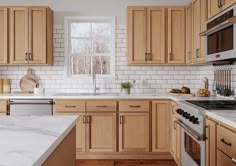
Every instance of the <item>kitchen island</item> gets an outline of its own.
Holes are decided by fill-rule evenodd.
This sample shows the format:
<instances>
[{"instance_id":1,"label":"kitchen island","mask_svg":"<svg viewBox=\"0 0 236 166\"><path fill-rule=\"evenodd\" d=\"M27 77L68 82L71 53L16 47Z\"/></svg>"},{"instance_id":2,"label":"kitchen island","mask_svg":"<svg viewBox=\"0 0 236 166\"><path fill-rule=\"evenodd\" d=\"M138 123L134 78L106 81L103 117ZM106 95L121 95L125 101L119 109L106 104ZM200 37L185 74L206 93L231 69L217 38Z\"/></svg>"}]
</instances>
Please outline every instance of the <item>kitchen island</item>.
<instances>
[{"instance_id":1,"label":"kitchen island","mask_svg":"<svg viewBox=\"0 0 236 166\"><path fill-rule=\"evenodd\" d=\"M15 165L26 166L52 166L75 165L76 151L75 147L76 135L75 130L75 126L78 121L79 117L77 116L25 116L21 117L17 116L13 116L9 117L0 117L0 166L11 166Z\"/></svg>"}]
</instances>

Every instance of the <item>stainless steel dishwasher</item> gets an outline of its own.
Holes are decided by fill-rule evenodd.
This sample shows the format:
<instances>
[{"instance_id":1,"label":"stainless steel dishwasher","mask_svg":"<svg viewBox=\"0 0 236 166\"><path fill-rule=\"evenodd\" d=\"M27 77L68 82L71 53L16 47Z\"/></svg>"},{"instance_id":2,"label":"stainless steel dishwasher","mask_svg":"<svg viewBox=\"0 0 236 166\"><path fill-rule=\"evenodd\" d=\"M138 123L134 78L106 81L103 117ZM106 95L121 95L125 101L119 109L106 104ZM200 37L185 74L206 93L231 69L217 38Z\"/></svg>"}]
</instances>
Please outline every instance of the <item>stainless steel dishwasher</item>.
<instances>
[{"instance_id":1,"label":"stainless steel dishwasher","mask_svg":"<svg viewBox=\"0 0 236 166\"><path fill-rule=\"evenodd\" d=\"M8 115L13 116L19 116L42 115L52 115L53 105L53 101L50 99L10 99L9 106L9 110Z\"/></svg>"}]
</instances>

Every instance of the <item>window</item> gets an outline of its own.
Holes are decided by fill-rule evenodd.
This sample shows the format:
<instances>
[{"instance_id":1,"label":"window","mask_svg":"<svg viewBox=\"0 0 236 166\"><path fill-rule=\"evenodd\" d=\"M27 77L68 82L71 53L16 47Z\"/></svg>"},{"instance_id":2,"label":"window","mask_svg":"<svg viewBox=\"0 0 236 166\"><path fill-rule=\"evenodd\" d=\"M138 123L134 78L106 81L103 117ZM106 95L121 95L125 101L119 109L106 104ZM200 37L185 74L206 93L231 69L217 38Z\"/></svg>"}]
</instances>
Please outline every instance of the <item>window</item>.
<instances>
[{"instance_id":1,"label":"window","mask_svg":"<svg viewBox=\"0 0 236 166\"><path fill-rule=\"evenodd\" d=\"M80 78L86 77L93 74L94 71L96 75L101 77L114 76L115 68L114 63L115 65L115 44L114 40L115 32L115 20L113 17L103 18L78 18L72 17L74 18L65 18L65 48L66 70L67 76L75 77Z\"/></svg>"}]
</instances>

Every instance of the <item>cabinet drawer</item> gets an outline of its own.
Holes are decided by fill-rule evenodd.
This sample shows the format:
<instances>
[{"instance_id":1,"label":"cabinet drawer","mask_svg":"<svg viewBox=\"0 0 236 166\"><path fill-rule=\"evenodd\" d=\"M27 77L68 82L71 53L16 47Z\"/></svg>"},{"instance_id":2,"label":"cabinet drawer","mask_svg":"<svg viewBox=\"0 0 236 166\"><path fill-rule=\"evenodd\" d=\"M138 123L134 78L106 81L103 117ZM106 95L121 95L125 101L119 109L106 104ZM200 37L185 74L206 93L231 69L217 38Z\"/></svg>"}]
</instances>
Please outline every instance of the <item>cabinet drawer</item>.
<instances>
[{"instance_id":1,"label":"cabinet drawer","mask_svg":"<svg viewBox=\"0 0 236 166\"><path fill-rule=\"evenodd\" d=\"M136 112L149 112L150 110L150 102L148 101L143 101L135 100L133 101L120 101L119 104L119 111L124 112L131 112L129 111Z\"/></svg>"},{"instance_id":2,"label":"cabinet drawer","mask_svg":"<svg viewBox=\"0 0 236 166\"><path fill-rule=\"evenodd\" d=\"M117 101L113 100L87 100L86 103L86 109L88 112L92 112L101 111L99 112L106 111L104 112L111 111L117 111Z\"/></svg>"},{"instance_id":3,"label":"cabinet drawer","mask_svg":"<svg viewBox=\"0 0 236 166\"><path fill-rule=\"evenodd\" d=\"M236 157L236 133L233 132L219 125L217 127L217 148L224 152L226 154L231 157Z\"/></svg>"},{"instance_id":4,"label":"cabinet drawer","mask_svg":"<svg viewBox=\"0 0 236 166\"><path fill-rule=\"evenodd\" d=\"M69 99L67 100L54 100L53 111L56 112L85 112L85 100Z\"/></svg>"},{"instance_id":5,"label":"cabinet drawer","mask_svg":"<svg viewBox=\"0 0 236 166\"><path fill-rule=\"evenodd\" d=\"M5 114L6 114L7 110L7 100L0 100L0 113Z\"/></svg>"},{"instance_id":6,"label":"cabinet drawer","mask_svg":"<svg viewBox=\"0 0 236 166\"><path fill-rule=\"evenodd\" d=\"M219 150L217 150L217 166L235 166L235 164L233 163L231 158L230 158L222 152Z\"/></svg>"}]
</instances>

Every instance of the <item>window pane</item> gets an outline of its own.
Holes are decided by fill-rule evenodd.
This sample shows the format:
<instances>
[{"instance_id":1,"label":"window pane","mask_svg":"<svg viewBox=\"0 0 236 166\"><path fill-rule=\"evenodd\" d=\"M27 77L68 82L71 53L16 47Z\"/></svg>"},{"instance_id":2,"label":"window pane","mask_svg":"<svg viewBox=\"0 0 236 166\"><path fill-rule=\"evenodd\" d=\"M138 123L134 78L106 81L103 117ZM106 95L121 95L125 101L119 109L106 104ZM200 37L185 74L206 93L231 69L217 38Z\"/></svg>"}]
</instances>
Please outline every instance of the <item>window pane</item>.
<instances>
[{"instance_id":1,"label":"window pane","mask_svg":"<svg viewBox=\"0 0 236 166\"><path fill-rule=\"evenodd\" d=\"M96 74L101 74L101 61L99 56L93 56L93 63L94 65L93 66Z\"/></svg>"},{"instance_id":2,"label":"window pane","mask_svg":"<svg viewBox=\"0 0 236 166\"><path fill-rule=\"evenodd\" d=\"M71 39L71 53L74 54L86 54L91 53L92 48L91 44L91 40L89 39Z\"/></svg>"},{"instance_id":3,"label":"window pane","mask_svg":"<svg viewBox=\"0 0 236 166\"><path fill-rule=\"evenodd\" d=\"M89 56L72 56L71 60L72 64L72 73L73 75L84 74L91 74L91 57Z\"/></svg>"},{"instance_id":4,"label":"window pane","mask_svg":"<svg viewBox=\"0 0 236 166\"><path fill-rule=\"evenodd\" d=\"M74 37L87 38L91 37L91 24L89 23L71 23L71 35L72 39Z\"/></svg>"},{"instance_id":5,"label":"window pane","mask_svg":"<svg viewBox=\"0 0 236 166\"><path fill-rule=\"evenodd\" d=\"M93 39L93 49L94 53L110 53L111 51L111 42L110 38L97 38Z\"/></svg>"},{"instance_id":6,"label":"window pane","mask_svg":"<svg viewBox=\"0 0 236 166\"><path fill-rule=\"evenodd\" d=\"M110 64L111 60L110 62L110 56L101 56L101 62L102 66L101 64L102 68L102 74L110 74Z\"/></svg>"},{"instance_id":7,"label":"window pane","mask_svg":"<svg viewBox=\"0 0 236 166\"><path fill-rule=\"evenodd\" d=\"M98 37L106 38L110 38L111 34L111 25L107 23L93 23L92 26L92 37L95 38L100 38Z\"/></svg>"}]
</instances>

